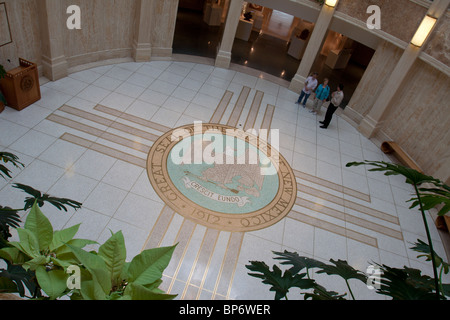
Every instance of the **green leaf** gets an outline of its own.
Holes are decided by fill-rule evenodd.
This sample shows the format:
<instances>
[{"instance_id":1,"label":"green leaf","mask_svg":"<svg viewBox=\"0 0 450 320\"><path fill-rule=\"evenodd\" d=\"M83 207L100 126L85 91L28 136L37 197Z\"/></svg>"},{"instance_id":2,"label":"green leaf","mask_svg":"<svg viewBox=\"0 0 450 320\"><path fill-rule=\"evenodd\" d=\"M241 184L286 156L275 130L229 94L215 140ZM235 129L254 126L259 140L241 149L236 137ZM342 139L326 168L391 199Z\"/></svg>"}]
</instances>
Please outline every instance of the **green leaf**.
<instances>
[{"instance_id":1,"label":"green leaf","mask_svg":"<svg viewBox=\"0 0 450 320\"><path fill-rule=\"evenodd\" d=\"M11 245L15 247L24 253L31 258L34 258L40 256L39 243L37 239L34 234L30 231L26 229L17 229L17 232L19 236L20 242L10 242L10 246Z\"/></svg>"},{"instance_id":2,"label":"green leaf","mask_svg":"<svg viewBox=\"0 0 450 320\"><path fill-rule=\"evenodd\" d=\"M24 254L18 249L15 247L6 247L2 249L0 249L0 258L2 258L14 264L22 264L27 260L28 260Z\"/></svg>"},{"instance_id":3,"label":"green leaf","mask_svg":"<svg viewBox=\"0 0 450 320\"><path fill-rule=\"evenodd\" d=\"M273 267L273 271L271 271L268 265L263 262L257 261L250 261L250 265L246 265L246 268L257 273L247 273L251 276L262 279L264 284L271 285L270 291L275 291L275 300L280 300L286 297L289 292L289 289L296 287L303 289L309 289L314 287L314 280L306 279L302 278L307 274L298 274L294 275L288 270L286 270L283 275L282 272L275 264Z\"/></svg>"},{"instance_id":4,"label":"green leaf","mask_svg":"<svg viewBox=\"0 0 450 320\"><path fill-rule=\"evenodd\" d=\"M7 265L7 270L0 269L0 278L3 277L8 279L12 281L16 284L18 292L22 298L25 296L25 286L30 293L35 293L37 298L41 296L40 290L34 280L35 276L34 272L24 270L21 265L14 265L6 261Z\"/></svg>"},{"instance_id":5,"label":"green leaf","mask_svg":"<svg viewBox=\"0 0 450 320\"><path fill-rule=\"evenodd\" d=\"M330 260L335 266L325 264L320 267L321 271L317 271L318 274L325 273L329 275L337 275L341 277L345 280L353 279L357 279L365 283L367 282L367 276L360 271L355 269L349 265L346 261L340 260L336 261L332 259Z\"/></svg>"},{"instance_id":6,"label":"green leaf","mask_svg":"<svg viewBox=\"0 0 450 320\"><path fill-rule=\"evenodd\" d=\"M172 295L156 292L136 283L130 283L127 287L125 296L131 296L132 301L133 300L168 300L173 300L178 295Z\"/></svg>"},{"instance_id":7,"label":"green leaf","mask_svg":"<svg viewBox=\"0 0 450 320\"><path fill-rule=\"evenodd\" d=\"M11 280L5 277L1 277L0 275L0 294L3 293L18 293L19 291L16 284Z\"/></svg>"},{"instance_id":8,"label":"green leaf","mask_svg":"<svg viewBox=\"0 0 450 320\"><path fill-rule=\"evenodd\" d=\"M283 253L279 252L274 252L278 257L273 258L276 260L282 260L281 265L290 265L294 266L290 269L290 273L294 274L298 273L306 268L307 270L320 267L324 265L324 263L320 261L306 257L300 256L297 252L292 252L284 251Z\"/></svg>"},{"instance_id":9,"label":"green leaf","mask_svg":"<svg viewBox=\"0 0 450 320\"><path fill-rule=\"evenodd\" d=\"M124 279L120 279L125 262L126 258L126 251L124 239L123 235L121 231L111 235L111 237L99 248L98 255L104 259L106 267L110 274L110 278L113 286L117 285Z\"/></svg>"},{"instance_id":10,"label":"green leaf","mask_svg":"<svg viewBox=\"0 0 450 320\"><path fill-rule=\"evenodd\" d=\"M36 271L39 267L44 266L50 262L50 258L41 255L37 257L36 257L33 259L28 261L23 264L23 268L26 270Z\"/></svg>"},{"instance_id":11,"label":"green leaf","mask_svg":"<svg viewBox=\"0 0 450 320\"><path fill-rule=\"evenodd\" d=\"M79 224L69 228L55 232L53 236L52 243L51 243L49 248L52 252L63 246L67 243L72 240L78 231L80 226L80 224Z\"/></svg>"},{"instance_id":12,"label":"green leaf","mask_svg":"<svg viewBox=\"0 0 450 320\"><path fill-rule=\"evenodd\" d=\"M422 257L426 257L426 261L432 261L432 256L430 246L419 238L412 248L409 248L417 252L425 253L416 257ZM435 251L434 255L436 267L440 267L441 266L441 264L444 269L445 274L449 273L450 265L443 260Z\"/></svg>"},{"instance_id":13,"label":"green leaf","mask_svg":"<svg viewBox=\"0 0 450 320\"><path fill-rule=\"evenodd\" d=\"M170 262L171 258L176 246L156 248L143 251L142 253L133 258L131 262L128 267L128 281L136 284L145 285L153 283L162 277L162 273Z\"/></svg>"},{"instance_id":14,"label":"green leaf","mask_svg":"<svg viewBox=\"0 0 450 320\"><path fill-rule=\"evenodd\" d=\"M109 294L111 290L111 282L107 268L105 263L103 259L97 255L92 253L87 252L77 247L70 245L68 245L75 255L79 260L83 266L87 269L92 277L92 282L88 286L87 282L83 281L81 290L84 297L88 297L92 299L99 300L106 300L106 298Z\"/></svg>"},{"instance_id":15,"label":"green leaf","mask_svg":"<svg viewBox=\"0 0 450 320\"><path fill-rule=\"evenodd\" d=\"M39 284L43 291L48 295L52 301L62 296L67 289L67 283L68 275L62 270L56 270L46 271L46 268L42 266L36 269L36 277Z\"/></svg>"},{"instance_id":16,"label":"green leaf","mask_svg":"<svg viewBox=\"0 0 450 320\"><path fill-rule=\"evenodd\" d=\"M72 250L66 245L68 245L82 249L83 248L88 245L95 244L98 242L86 239L73 239L69 241L68 241L65 246L61 246L54 251L58 257L59 256L68 253L72 252Z\"/></svg>"},{"instance_id":17,"label":"green leaf","mask_svg":"<svg viewBox=\"0 0 450 320\"><path fill-rule=\"evenodd\" d=\"M404 267L403 269L393 268L383 265L379 265L382 272L381 285L377 292L391 297L395 300L435 300L436 296L434 292L435 287L434 284L434 280L428 276L422 275L420 270Z\"/></svg>"},{"instance_id":18,"label":"green leaf","mask_svg":"<svg viewBox=\"0 0 450 320\"><path fill-rule=\"evenodd\" d=\"M53 235L53 228L50 222L47 217L43 214L39 208L36 203L35 203L30 211L26 220L24 228L32 232L35 236L38 242L39 251L43 251L49 248L50 244L52 243Z\"/></svg>"},{"instance_id":19,"label":"green leaf","mask_svg":"<svg viewBox=\"0 0 450 320\"><path fill-rule=\"evenodd\" d=\"M22 167L23 169L24 165L24 164L18 161L19 158L15 155L11 153L5 152L0 152L0 161L1 161L6 164L10 161L13 165L13 166L17 168ZM9 169L2 165L0 165L0 176L6 179L5 176L12 178L10 174L11 172Z\"/></svg>"},{"instance_id":20,"label":"green leaf","mask_svg":"<svg viewBox=\"0 0 450 320\"><path fill-rule=\"evenodd\" d=\"M12 186L15 188L20 189L25 192L32 196L25 199L25 205L24 210L27 210L32 207L35 202L37 202L38 206L41 207L47 202L51 204L57 208L57 209L67 211L66 206L70 206L76 210L81 208L82 204L76 201L65 198L60 198L51 196L47 194L43 194L39 191L29 186L17 183Z\"/></svg>"},{"instance_id":21,"label":"green leaf","mask_svg":"<svg viewBox=\"0 0 450 320\"><path fill-rule=\"evenodd\" d=\"M18 228L21 221L20 217L17 213L18 211L8 207L4 207L0 206L0 227L3 228L10 227L14 228Z\"/></svg>"},{"instance_id":22,"label":"green leaf","mask_svg":"<svg viewBox=\"0 0 450 320\"><path fill-rule=\"evenodd\" d=\"M340 294L334 291L329 291L322 286L317 284L316 284L312 293L305 293L304 296L305 296L305 300L311 299L312 300L326 301L331 300L346 300L345 297L348 294Z\"/></svg>"},{"instance_id":23,"label":"green leaf","mask_svg":"<svg viewBox=\"0 0 450 320\"><path fill-rule=\"evenodd\" d=\"M376 167L368 170L375 173L376 171L385 172L385 176L396 175L403 175L406 179L406 183L414 185L420 185L424 183L439 183L439 180L421 173L414 169L406 167L402 165L389 163L382 161L366 161L362 162L351 162L346 165L346 167L359 166L363 165L367 165Z\"/></svg>"}]
</instances>

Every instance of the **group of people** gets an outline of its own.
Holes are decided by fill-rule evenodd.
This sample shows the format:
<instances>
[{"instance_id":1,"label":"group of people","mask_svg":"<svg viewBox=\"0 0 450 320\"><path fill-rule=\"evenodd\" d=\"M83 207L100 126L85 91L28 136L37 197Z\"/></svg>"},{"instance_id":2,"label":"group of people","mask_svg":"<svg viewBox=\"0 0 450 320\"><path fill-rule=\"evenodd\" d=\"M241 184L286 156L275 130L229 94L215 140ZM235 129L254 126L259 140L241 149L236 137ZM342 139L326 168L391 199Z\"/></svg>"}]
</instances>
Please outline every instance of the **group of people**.
<instances>
[{"instance_id":1,"label":"group of people","mask_svg":"<svg viewBox=\"0 0 450 320\"><path fill-rule=\"evenodd\" d=\"M332 92L330 86L328 85L329 79L325 78L322 84L318 85L318 73L314 73L306 79L305 85L301 92L296 104L302 104L304 108L306 108L306 104L310 96L314 93L315 97L312 110L310 112L315 114L320 113L320 109L326 101L330 101L330 105L328 107L327 112L323 121L320 121L321 125L320 128L327 129L331 121L334 114L338 108L341 104L344 98L343 88L344 89L343 83L338 85L336 91Z\"/></svg>"}]
</instances>

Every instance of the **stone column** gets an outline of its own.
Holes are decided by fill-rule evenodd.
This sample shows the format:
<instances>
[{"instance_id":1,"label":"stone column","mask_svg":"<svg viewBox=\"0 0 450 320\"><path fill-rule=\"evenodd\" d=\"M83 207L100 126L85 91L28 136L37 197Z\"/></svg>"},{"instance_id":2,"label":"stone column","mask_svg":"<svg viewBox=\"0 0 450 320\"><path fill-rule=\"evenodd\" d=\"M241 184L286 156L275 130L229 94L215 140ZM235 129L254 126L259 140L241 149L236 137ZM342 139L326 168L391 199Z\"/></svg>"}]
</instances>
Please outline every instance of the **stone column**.
<instances>
[{"instance_id":1,"label":"stone column","mask_svg":"<svg viewBox=\"0 0 450 320\"><path fill-rule=\"evenodd\" d=\"M133 42L133 52L132 50L133 57L136 62L143 62L150 61L151 57L151 32L153 9L153 0L137 0L136 19L136 27Z\"/></svg>"},{"instance_id":2,"label":"stone column","mask_svg":"<svg viewBox=\"0 0 450 320\"><path fill-rule=\"evenodd\" d=\"M170 60L172 55L173 47L173 42L175 31L178 9L178 0L165 0L163 1L152 1L153 5L152 6L151 36L152 58L156 58L160 60Z\"/></svg>"},{"instance_id":3,"label":"stone column","mask_svg":"<svg viewBox=\"0 0 450 320\"><path fill-rule=\"evenodd\" d=\"M216 59L215 66L221 68L229 68L231 61L231 53L235 38L236 33L242 10L243 0L230 0L230 3L227 17L224 32Z\"/></svg>"},{"instance_id":4,"label":"stone column","mask_svg":"<svg viewBox=\"0 0 450 320\"><path fill-rule=\"evenodd\" d=\"M391 102L413 65L416 61L423 49L425 44L420 48L409 43L399 61L390 76L370 111L361 122L358 129L365 137L370 138L374 136L382 125L383 123L383 118L391 104ZM438 19L444 15L449 4L450 0L438 0L433 2L429 9L428 13Z\"/></svg>"},{"instance_id":5,"label":"stone column","mask_svg":"<svg viewBox=\"0 0 450 320\"><path fill-rule=\"evenodd\" d=\"M328 30L335 11L337 6L333 7L333 8L323 4L321 11L315 25L306 49L301 61L299 68L291 82L289 89L296 92L300 91L304 86L306 79L311 71L312 66L317 56L320 51Z\"/></svg>"},{"instance_id":6,"label":"stone column","mask_svg":"<svg viewBox=\"0 0 450 320\"><path fill-rule=\"evenodd\" d=\"M43 75L53 81L66 77L68 74L68 64L65 55L63 37L63 30L66 26L61 26L61 16L65 13L67 8L63 7L62 1L58 0L38 0L38 9L42 46L42 57Z\"/></svg>"}]
</instances>

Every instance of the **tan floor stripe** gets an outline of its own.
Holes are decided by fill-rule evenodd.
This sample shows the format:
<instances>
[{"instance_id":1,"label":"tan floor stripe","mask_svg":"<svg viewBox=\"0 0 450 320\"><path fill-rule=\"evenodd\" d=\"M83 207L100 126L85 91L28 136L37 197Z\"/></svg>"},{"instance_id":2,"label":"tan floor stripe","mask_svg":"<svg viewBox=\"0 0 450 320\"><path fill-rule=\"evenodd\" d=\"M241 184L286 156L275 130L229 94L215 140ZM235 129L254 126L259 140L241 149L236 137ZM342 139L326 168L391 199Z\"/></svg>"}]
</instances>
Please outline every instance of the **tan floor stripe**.
<instances>
[{"instance_id":1,"label":"tan floor stripe","mask_svg":"<svg viewBox=\"0 0 450 320\"><path fill-rule=\"evenodd\" d=\"M352 196L364 201L369 202L370 202L370 195L362 193L356 190L351 189L335 183L319 178L297 170L293 169L294 173L294 174L297 178L317 184L336 191Z\"/></svg>"},{"instance_id":2,"label":"tan floor stripe","mask_svg":"<svg viewBox=\"0 0 450 320\"><path fill-rule=\"evenodd\" d=\"M380 211L370 208L342 198L308 186L298 183L297 188L299 193L305 193L309 195L317 197L326 201L329 201L334 203L365 214L399 225L399 221L398 218Z\"/></svg>"},{"instance_id":3,"label":"tan floor stripe","mask_svg":"<svg viewBox=\"0 0 450 320\"><path fill-rule=\"evenodd\" d=\"M159 136L133 127L128 125L111 120L94 114L86 111L81 110L65 105L59 109L59 110L79 117L90 121L95 122L100 124L129 134L134 135L153 142L157 140Z\"/></svg>"},{"instance_id":4,"label":"tan floor stripe","mask_svg":"<svg viewBox=\"0 0 450 320\"><path fill-rule=\"evenodd\" d=\"M216 284L214 291L213 300L218 295L229 297L235 270L243 241L244 233L232 233L229 240L228 245L219 275L217 279Z\"/></svg>"},{"instance_id":5,"label":"tan floor stripe","mask_svg":"<svg viewBox=\"0 0 450 320\"><path fill-rule=\"evenodd\" d=\"M187 284L186 291L190 287L194 286L198 288L202 287L205 278L208 271L208 267L213 254L216 243L220 232L217 230L208 228L205 234L200 248L195 261L192 266L191 270ZM189 299L189 297L186 297L184 292L182 299ZM193 298L196 299L197 295ZM197 289L197 293L199 292Z\"/></svg>"},{"instance_id":6,"label":"tan floor stripe","mask_svg":"<svg viewBox=\"0 0 450 320\"><path fill-rule=\"evenodd\" d=\"M190 220L185 219L182 224L180 228L179 232L176 238L175 243L177 243L177 246L173 254L172 259L172 263L165 269L164 274L168 276L174 278L170 287L174 286L173 285L179 270L182 264L191 239L193 234L196 227L196 223Z\"/></svg>"},{"instance_id":7,"label":"tan floor stripe","mask_svg":"<svg viewBox=\"0 0 450 320\"><path fill-rule=\"evenodd\" d=\"M228 121L227 125L232 127L236 127L237 126L246 102L250 93L251 89L248 87L244 86L239 97L231 114Z\"/></svg>"},{"instance_id":8,"label":"tan floor stripe","mask_svg":"<svg viewBox=\"0 0 450 320\"><path fill-rule=\"evenodd\" d=\"M75 108L71 107L67 105L64 105L57 110L62 111L69 114L74 115L87 120L98 123L107 127L111 126L111 124L115 121L95 114Z\"/></svg>"},{"instance_id":9,"label":"tan floor stripe","mask_svg":"<svg viewBox=\"0 0 450 320\"><path fill-rule=\"evenodd\" d=\"M138 166L145 169L146 167L146 160L139 158L135 156L100 144L68 133L64 133L60 138L62 140L73 143L112 157L121 160Z\"/></svg>"},{"instance_id":10,"label":"tan floor stripe","mask_svg":"<svg viewBox=\"0 0 450 320\"><path fill-rule=\"evenodd\" d=\"M264 117L261 125L261 129L265 129L270 130L274 112L275 110L275 106L268 104L266 109Z\"/></svg>"},{"instance_id":11,"label":"tan floor stripe","mask_svg":"<svg viewBox=\"0 0 450 320\"><path fill-rule=\"evenodd\" d=\"M141 125L145 127L159 131L163 133L167 132L171 130L172 129L168 127L148 120L143 119L133 115L123 112L101 105L98 104L94 109L113 116Z\"/></svg>"},{"instance_id":12,"label":"tan floor stripe","mask_svg":"<svg viewBox=\"0 0 450 320\"><path fill-rule=\"evenodd\" d=\"M154 248L160 246L169 227L175 214L175 213L171 208L166 205L162 210L154 226L150 233L145 245L144 246L144 250Z\"/></svg>"},{"instance_id":13,"label":"tan floor stripe","mask_svg":"<svg viewBox=\"0 0 450 320\"><path fill-rule=\"evenodd\" d=\"M244 131L246 131L252 128L254 128L256 120L257 117L261 106L262 100L264 96L264 92L258 91L257 91L255 95L254 99L252 103L251 108L247 117L246 121L244 125Z\"/></svg>"},{"instance_id":14,"label":"tan floor stripe","mask_svg":"<svg viewBox=\"0 0 450 320\"><path fill-rule=\"evenodd\" d=\"M210 123L220 123L227 108L233 96L233 92L229 91L226 91L212 117L211 118Z\"/></svg>"},{"instance_id":15,"label":"tan floor stripe","mask_svg":"<svg viewBox=\"0 0 450 320\"><path fill-rule=\"evenodd\" d=\"M322 220L305 215L294 210L289 213L288 217L293 219L310 225L321 229L327 231L364 243L374 247L378 248L377 239L345 228Z\"/></svg>"},{"instance_id":16,"label":"tan floor stripe","mask_svg":"<svg viewBox=\"0 0 450 320\"><path fill-rule=\"evenodd\" d=\"M385 226L362 219L345 213L310 201L303 199L298 198L295 205L311 210L318 212L337 219L347 222L351 223L360 227L380 233L403 241L403 236L401 232Z\"/></svg>"},{"instance_id":17,"label":"tan floor stripe","mask_svg":"<svg viewBox=\"0 0 450 320\"><path fill-rule=\"evenodd\" d=\"M58 115L52 114L47 117L47 120L51 121L82 132L90 134L94 136L123 146L128 147L141 152L148 154L150 150L150 147L136 141L133 141L111 133L83 124L82 123L65 118Z\"/></svg>"}]
</instances>

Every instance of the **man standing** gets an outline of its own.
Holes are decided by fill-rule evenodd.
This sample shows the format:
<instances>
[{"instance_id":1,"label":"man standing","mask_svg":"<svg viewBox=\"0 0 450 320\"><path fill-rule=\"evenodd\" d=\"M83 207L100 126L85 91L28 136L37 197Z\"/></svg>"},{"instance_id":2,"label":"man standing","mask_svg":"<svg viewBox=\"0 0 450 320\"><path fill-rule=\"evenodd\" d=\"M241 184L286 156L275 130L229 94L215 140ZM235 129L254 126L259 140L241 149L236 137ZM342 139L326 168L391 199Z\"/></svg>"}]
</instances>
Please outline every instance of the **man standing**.
<instances>
[{"instance_id":1,"label":"man standing","mask_svg":"<svg viewBox=\"0 0 450 320\"><path fill-rule=\"evenodd\" d=\"M331 102L328 108L324 121L319 122L323 125L319 128L327 129L331 121L334 114L342 102L344 98L344 94L343 91L344 87L343 84L339 84L337 90L338 91L333 92Z\"/></svg>"},{"instance_id":2,"label":"man standing","mask_svg":"<svg viewBox=\"0 0 450 320\"><path fill-rule=\"evenodd\" d=\"M302 103L304 108L306 107L307 100L308 100L310 96L317 87L318 85L317 76L318 78L318 73L314 73L306 79L305 86L302 90L302 91L296 104L300 104ZM303 104L302 101L302 99L303 100Z\"/></svg>"}]
</instances>

